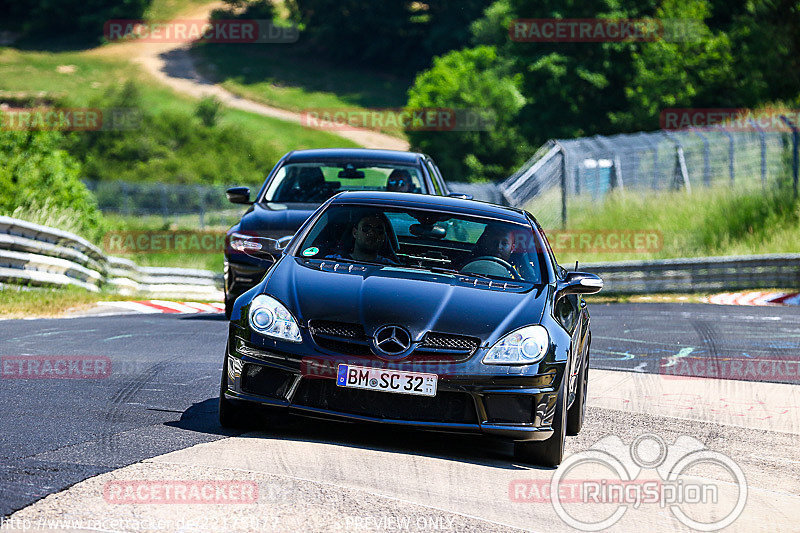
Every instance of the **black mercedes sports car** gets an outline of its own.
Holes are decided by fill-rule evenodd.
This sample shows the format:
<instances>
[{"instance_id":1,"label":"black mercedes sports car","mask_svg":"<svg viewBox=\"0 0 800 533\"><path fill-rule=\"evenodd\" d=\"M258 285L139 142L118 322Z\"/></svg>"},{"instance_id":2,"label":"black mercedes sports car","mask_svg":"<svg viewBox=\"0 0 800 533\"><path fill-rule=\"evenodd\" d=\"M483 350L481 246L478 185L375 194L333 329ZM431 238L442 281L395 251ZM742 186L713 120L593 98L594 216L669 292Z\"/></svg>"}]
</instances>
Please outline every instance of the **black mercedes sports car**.
<instances>
[{"instance_id":1,"label":"black mercedes sports car","mask_svg":"<svg viewBox=\"0 0 800 533\"><path fill-rule=\"evenodd\" d=\"M338 192L349 190L387 191L465 197L469 195L450 192L439 170L431 158L426 154L388 150L362 149L315 149L288 152L273 168L253 202L250 197L250 190L245 187L234 187L227 191L228 199L233 203L251 205L238 223L227 231L224 276L226 316L230 318L230 312L235 299L260 281L272 260L268 257L251 257L237 251L230 244L260 236L288 241L305 220L325 201Z\"/></svg>"},{"instance_id":2,"label":"black mercedes sports car","mask_svg":"<svg viewBox=\"0 0 800 533\"><path fill-rule=\"evenodd\" d=\"M540 226L530 214L520 210L456 198L385 192L343 192L328 200L306 221L285 249L272 239L251 240L239 245L246 253L278 257L261 282L234 301L221 382L219 412L222 426L238 426L258 415L257 406L310 415L386 423L457 432L478 432L514 440L517 459L551 466L561 463L565 436L579 433L585 414L590 339L589 315L581 295L600 291L603 281L592 273L568 272L559 266Z\"/></svg>"}]
</instances>

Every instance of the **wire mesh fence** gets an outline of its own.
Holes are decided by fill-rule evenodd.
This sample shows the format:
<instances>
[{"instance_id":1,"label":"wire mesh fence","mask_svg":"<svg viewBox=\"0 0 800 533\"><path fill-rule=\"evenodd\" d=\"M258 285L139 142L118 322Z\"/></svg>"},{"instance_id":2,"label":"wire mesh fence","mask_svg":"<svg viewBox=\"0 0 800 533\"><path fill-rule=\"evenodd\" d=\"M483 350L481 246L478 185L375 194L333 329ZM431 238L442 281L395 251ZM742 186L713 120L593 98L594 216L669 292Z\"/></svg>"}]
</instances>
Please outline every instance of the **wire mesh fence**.
<instances>
[{"instance_id":1,"label":"wire mesh fence","mask_svg":"<svg viewBox=\"0 0 800 533\"><path fill-rule=\"evenodd\" d=\"M166 221L185 215L195 215L199 217L200 227L204 227L209 221L209 214L227 213L232 207L225 195L226 187L218 187L203 185L168 184L160 183L135 183L120 181L93 181L87 180L83 183L94 193L101 211L126 216L160 216ZM242 209L233 209L239 214Z\"/></svg>"},{"instance_id":2,"label":"wire mesh fence","mask_svg":"<svg viewBox=\"0 0 800 533\"><path fill-rule=\"evenodd\" d=\"M547 141L522 167L499 186L500 192L509 204L522 207L536 206L535 213L545 227L567 226L568 202L578 199L596 202L614 190L650 193L656 191L682 190L701 194L704 190L721 187L765 190L794 172L796 177L797 133L788 127L783 131L765 131L755 127L750 131L734 131L720 127L710 128L586 137L576 139Z\"/></svg>"}]
</instances>

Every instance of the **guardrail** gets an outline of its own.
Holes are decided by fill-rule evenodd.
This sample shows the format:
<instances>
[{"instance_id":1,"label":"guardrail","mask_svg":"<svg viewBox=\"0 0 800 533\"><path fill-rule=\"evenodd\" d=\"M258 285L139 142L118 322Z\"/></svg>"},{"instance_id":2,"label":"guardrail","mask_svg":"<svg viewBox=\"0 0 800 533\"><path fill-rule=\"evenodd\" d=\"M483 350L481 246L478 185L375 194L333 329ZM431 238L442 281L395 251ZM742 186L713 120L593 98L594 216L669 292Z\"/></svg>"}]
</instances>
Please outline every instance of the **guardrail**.
<instances>
[{"instance_id":1,"label":"guardrail","mask_svg":"<svg viewBox=\"0 0 800 533\"><path fill-rule=\"evenodd\" d=\"M69 232L5 216L0 216L0 282L41 286L77 286L95 292L105 285L124 295L143 293L166 297L189 297L209 299L221 298L222 275L205 270L157 267L141 267L127 259L105 255L101 249L84 239Z\"/></svg>"},{"instance_id":2,"label":"guardrail","mask_svg":"<svg viewBox=\"0 0 800 533\"><path fill-rule=\"evenodd\" d=\"M707 292L767 288L800 288L800 254L770 254L768 255L713 257L656 260L640 262L618 262L588 263L580 266L580 270L595 273L604 279L604 293L634 294L666 292Z\"/></svg>"}]
</instances>

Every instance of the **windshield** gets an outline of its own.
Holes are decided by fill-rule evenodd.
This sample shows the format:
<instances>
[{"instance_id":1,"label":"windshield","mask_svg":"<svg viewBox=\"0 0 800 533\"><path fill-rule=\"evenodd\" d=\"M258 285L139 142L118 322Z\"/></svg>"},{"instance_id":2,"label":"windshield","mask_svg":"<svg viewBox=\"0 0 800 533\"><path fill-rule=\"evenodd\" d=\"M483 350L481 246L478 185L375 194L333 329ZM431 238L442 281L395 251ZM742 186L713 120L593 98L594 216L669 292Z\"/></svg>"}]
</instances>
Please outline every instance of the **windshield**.
<instances>
[{"instance_id":1,"label":"windshield","mask_svg":"<svg viewBox=\"0 0 800 533\"><path fill-rule=\"evenodd\" d=\"M287 164L280 168L271 182L262 201L282 203L321 203L340 191L351 190L385 191L396 192L426 193L420 169L412 166L370 163L344 162L340 163L324 162L315 163Z\"/></svg>"},{"instance_id":2,"label":"windshield","mask_svg":"<svg viewBox=\"0 0 800 533\"><path fill-rule=\"evenodd\" d=\"M436 212L409 208L335 205L327 209L314 224L297 250L300 257L383 264L465 274L499 280L523 280L535 283L542 283L543 250L530 225L514 223L453 213Z\"/></svg>"}]
</instances>

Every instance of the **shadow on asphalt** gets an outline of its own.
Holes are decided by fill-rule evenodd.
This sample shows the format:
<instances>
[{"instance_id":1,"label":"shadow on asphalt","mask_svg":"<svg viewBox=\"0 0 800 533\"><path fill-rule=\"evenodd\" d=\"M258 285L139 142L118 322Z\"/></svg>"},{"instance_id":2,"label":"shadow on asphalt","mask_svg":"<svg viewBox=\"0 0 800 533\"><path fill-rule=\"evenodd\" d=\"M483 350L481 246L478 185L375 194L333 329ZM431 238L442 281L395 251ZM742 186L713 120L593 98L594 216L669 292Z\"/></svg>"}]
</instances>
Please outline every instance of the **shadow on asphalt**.
<instances>
[{"instance_id":1,"label":"shadow on asphalt","mask_svg":"<svg viewBox=\"0 0 800 533\"><path fill-rule=\"evenodd\" d=\"M523 465L512 462L513 443L479 435L461 435L349 421L344 422L290 415L273 415L265 411L247 430L233 430L221 428L218 421L218 398L210 398L188 408L178 421L164 423L169 426L187 430L226 436L325 443L345 447L385 451L461 462L508 470L551 469L542 467Z\"/></svg>"}]
</instances>

